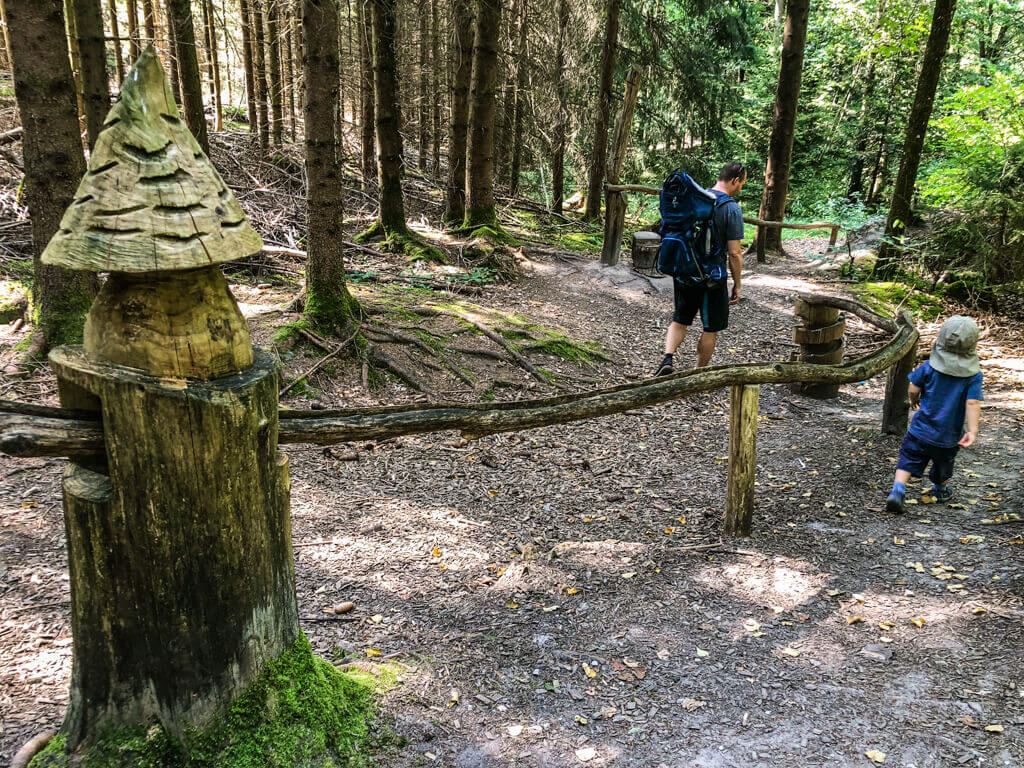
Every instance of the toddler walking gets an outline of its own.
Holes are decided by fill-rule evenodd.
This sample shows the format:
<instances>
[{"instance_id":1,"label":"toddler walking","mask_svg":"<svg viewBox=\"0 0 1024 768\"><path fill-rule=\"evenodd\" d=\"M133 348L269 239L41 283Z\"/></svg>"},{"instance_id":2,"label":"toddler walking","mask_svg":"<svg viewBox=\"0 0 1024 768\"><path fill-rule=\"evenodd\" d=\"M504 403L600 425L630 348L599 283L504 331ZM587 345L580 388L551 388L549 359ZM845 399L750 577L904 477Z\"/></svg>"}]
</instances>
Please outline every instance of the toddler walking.
<instances>
[{"instance_id":1,"label":"toddler walking","mask_svg":"<svg viewBox=\"0 0 1024 768\"><path fill-rule=\"evenodd\" d=\"M977 352L979 333L976 323L970 318L957 315L950 318L942 325L929 359L910 374L908 389L911 405L920 405L901 444L893 487L887 499L886 508L890 513L901 514L905 511L906 482L912 477L921 477L930 461L929 478L932 482L931 495L939 502L949 500L953 495L947 484L952 475L955 457L960 447L969 447L977 440L982 396L982 379Z\"/></svg>"}]
</instances>

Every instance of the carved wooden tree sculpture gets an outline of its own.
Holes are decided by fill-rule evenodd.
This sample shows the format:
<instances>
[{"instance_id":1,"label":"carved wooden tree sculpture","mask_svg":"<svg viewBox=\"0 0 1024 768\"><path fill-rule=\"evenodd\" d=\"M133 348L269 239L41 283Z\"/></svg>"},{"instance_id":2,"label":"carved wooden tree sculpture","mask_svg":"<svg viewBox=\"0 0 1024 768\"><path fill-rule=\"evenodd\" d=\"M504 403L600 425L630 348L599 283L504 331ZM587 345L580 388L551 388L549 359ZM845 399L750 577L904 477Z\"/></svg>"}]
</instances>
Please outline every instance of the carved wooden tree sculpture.
<instances>
[{"instance_id":1,"label":"carved wooden tree sculpture","mask_svg":"<svg viewBox=\"0 0 1024 768\"><path fill-rule=\"evenodd\" d=\"M331 667L313 657L298 625L290 531L288 463L278 451L277 366L270 353L252 348L247 326L217 264L256 253L262 245L238 204L182 122L157 56L149 47L127 77L118 103L110 112L77 195L42 258L45 263L111 273L87 320L84 347L60 347L51 354L63 405L102 412L106 460L69 465L63 485L70 579L74 654L70 701L61 735L32 765L62 764L70 755L109 759L110 729L146 735L141 744L153 743L151 726L161 735L162 765L184 765L200 741L207 759L239 735L224 736L230 705L262 678L255 696L277 697L261 675L287 661L291 673L274 679L315 698L325 684L336 694L345 686ZM343 695L289 709L288 738L306 745L305 757L319 766L334 748L323 729L338 728ZM144 756L122 746L113 765L142 763ZM256 720L279 716L285 711L256 701ZM307 764L292 757L280 763L261 752L252 764Z\"/></svg>"}]
</instances>

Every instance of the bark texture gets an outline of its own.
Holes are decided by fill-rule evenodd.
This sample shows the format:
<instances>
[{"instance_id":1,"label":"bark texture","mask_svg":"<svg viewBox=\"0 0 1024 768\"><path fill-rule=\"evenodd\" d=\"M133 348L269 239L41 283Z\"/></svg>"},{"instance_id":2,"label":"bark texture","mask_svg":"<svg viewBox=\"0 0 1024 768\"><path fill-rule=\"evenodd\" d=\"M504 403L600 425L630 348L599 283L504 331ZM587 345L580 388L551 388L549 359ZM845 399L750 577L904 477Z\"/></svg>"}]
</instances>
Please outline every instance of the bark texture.
<instances>
[{"instance_id":1,"label":"bark texture","mask_svg":"<svg viewBox=\"0 0 1024 768\"><path fill-rule=\"evenodd\" d=\"M363 0L356 0L359 35L360 61L360 89L361 173L364 186L368 185L372 180L376 182L377 170L376 164L374 95L372 12Z\"/></svg>"},{"instance_id":2,"label":"bark texture","mask_svg":"<svg viewBox=\"0 0 1024 768\"><path fill-rule=\"evenodd\" d=\"M76 27L81 63L81 100L86 120L88 146L92 148L101 129L110 106L109 79L106 64L106 50L101 0L75 0Z\"/></svg>"},{"instance_id":3,"label":"bark texture","mask_svg":"<svg viewBox=\"0 0 1024 768\"><path fill-rule=\"evenodd\" d=\"M338 15L334 0L303 0L302 20L304 41L303 66L307 88L307 97L304 105L307 188L307 219L306 316L318 327L330 332L345 332L352 321L353 301L348 293L345 282L342 224L343 218L343 201L335 115L339 103L338 58Z\"/></svg>"},{"instance_id":4,"label":"bark texture","mask_svg":"<svg viewBox=\"0 0 1024 768\"><path fill-rule=\"evenodd\" d=\"M283 142L283 115L280 42L279 37L280 23L279 0L267 0L268 83L271 106L271 138L274 145L279 147Z\"/></svg>"},{"instance_id":5,"label":"bark texture","mask_svg":"<svg viewBox=\"0 0 1024 768\"><path fill-rule=\"evenodd\" d=\"M80 136L74 85L66 49L52 42L64 40L65 28L62 3L58 0L6 0L5 5L9 30L15 93L23 128L24 198L29 212L33 245L34 280L32 287L32 301L35 321L42 332L45 347L81 338L85 315L97 289L96 276L89 273L79 273L41 264L40 257L48 242L57 231L65 209L71 204L80 178L86 171Z\"/></svg>"},{"instance_id":6,"label":"bark texture","mask_svg":"<svg viewBox=\"0 0 1024 768\"><path fill-rule=\"evenodd\" d=\"M473 59L473 16L469 0L452 0L453 29L454 37L452 50L453 64L453 80L451 96L451 115L449 129L449 167L447 180L444 219L449 222L461 224L465 216L466 176L466 156L469 113L469 93Z\"/></svg>"},{"instance_id":7,"label":"bark texture","mask_svg":"<svg viewBox=\"0 0 1024 768\"><path fill-rule=\"evenodd\" d=\"M526 89L527 83L527 56L526 52L528 28L528 0L522 0L521 15L519 22L515 88L514 111L512 123L513 136L512 149L512 157L509 170L509 186L510 194L513 198L518 194L523 155L523 136L525 116Z\"/></svg>"},{"instance_id":8,"label":"bark texture","mask_svg":"<svg viewBox=\"0 0 1024 768\"><path fill-rule=\"evenodd\" d=\"M247 119L250 133L259 133L259 127L255 78L254 53L252 35L252 20L249 0L240 0L240 9L243 55L244 83L245 87Z\"/></svg>"},{"instance_id":9,"label":"bark texture","mask_svg":"<svg viewBox=\"0 0 1024 768\"><path fill-rule=\"evenodd\" d=\"M268 109L268 86L264 26L264 0L250 0L250 14L253 27L252 32L252 37L254 56L255 93L257 102L259 143L262 151L266 152L270 144L270 127Z\"/></svg>"},{"instance_id":10,"label":"bark texture","mask_svg":"<svg viewBox=\"0 0 1024 768\"><path fill-rule=\"evenodd\" d=\"M763 193L758 218L773 221L782 221L784 217L791 165L791 161L809 13L810 0L789 0L783 35L781 59L774 106L772 130L766 167ZM765 261L765 251L781 251L781 230L776 228L758 227L755 243L758 261Z\"/></svg>"},{"instance_id":11,"label":"bark texture","mask_svg":"<svg viewBox=\"0 0 1024 768\"><path fill-rule=\"evenodd\" d=\"M899 244L912 213L912 200L928 123L932 112L938 82L947 48L956 7L956 0L937 0L934 8L931 29L925 51L913 104L911 108L900 166L892 196L883 239L873 273L883 277L892 276L898 267Z\"/></svg>"},{"instance_id":12,"label":"bark texture","mask_svg":"<svg viewBox=\"0 0 1024 768\"><path fill-rule=\"evenodd\" d=\"M206 45L209 64L209 73L214 109L214 131L223 131L223 110L221 92L221 80L215 15L212 0L202 0L206 37Z\"/></svg>"},{"instance_id":13,"label":"bark texture","mask_svg":"<svg viewBox=\"0 0 1024 768\"><path fill-rule=\"evenodd\" d=\"M222 712L268 662L289 648L300 635L295 597L288 502L289 484L287 459L277 451L277 373L273 356L262 352L247 373L175 389L127 369L90 362L78 348L55 349L51 360L60 381L62 402L80 405L91 398L103 414L107 464L104 474L72 463L64 477L65 519L71 587L71 619L75 644L70 699L63 728L70 749L98 735L104 728L157 722L180 738L188 728Z\"/></svg>"},{"instance_id":14,"label":"bark texture","mask_svg":"<svg viewBox=\"0 0 1024 768\"><path fill-rule=\"evenodd\" d=\"M126 0L127 21L128 25L129 45L129 55L132 63L136 60L141 53L140 36L140 32L138 24L138 15L137 0Z\"/></svg>"},{"instance_id":15,"label":"bark texture","mask_svg":"<svg viewBox=\"0 0 1024 768\"><path fill-rule=\"evenodd\" d=\"M563 209L564 195L564 167L568 118L565 61L565 40L569 19L569 9L568 0L558 0L557 12L558 24L555 67L556 87L558 102L558 116L554 132L552 166L552 176L553 194L552 209L554 213L561 214Z\"/></svg>"},{"instance_id":16,"label":"bark texture","mask_svg":"<svg viewBox=\"0 0 1024 768\"><path fill-rule=\"evenodd\" d=\"M110 21L113 40L115 60L115 71L117 83L123 82L125 71L123 57L122 43L120 37L118 18L118 14L116 0L108 0L108 10Z\"/></svg>"},{"instance_id":17,"label":"bark texture","mask_svg":"<svg viewBox=\"0 0 1024 768\"><path fill-rule=\"evenodd\" d=\"M404 233L406 229L402 188L402 138L400 133L401 115L398 94L396 36L395 0L372 0L375 110L379 196L379 220L385 234Z\"/></svg>"},{"instance_id":18,"label":"bark texture","mask_svg":"<svg viewBox=\"0 0 1024 768\"><path fill-rule=\"evenodd\" d=\"M174 34L179 76L181 80L181 85L184 117L190 130L204 152L209 154L209 145L202 93L202 87L196 45L196 39L190 0L167 0L168 19Z\"/></svg>"},{"instance_id":19,"label":"bark texture","mask_svg":"<svg viewBox=\"0 0 1024 768\"><path fill-rule=\"evenodd\" d=\"M588 188L584 218L588 220L599 218L606 163L608 133L612 102L612 89L617 49L621 0L608 0L605 24L605 30L599 78L598 95L593 141L588 178Z\"/></svg>"},{"instance_id":20,"label":"bark texture","mask_svg":"<svg viewBox=\"0 0 1024 768\"><path fill-rule=\"evenodd\" d=\"M467 228L493 225L496 221L494 198L494 129L496 86L498 63L498 41L502 5L501 0L478 0L471 79L466 190L466 213L463 226Z\"/></svg>"}]
</instances>

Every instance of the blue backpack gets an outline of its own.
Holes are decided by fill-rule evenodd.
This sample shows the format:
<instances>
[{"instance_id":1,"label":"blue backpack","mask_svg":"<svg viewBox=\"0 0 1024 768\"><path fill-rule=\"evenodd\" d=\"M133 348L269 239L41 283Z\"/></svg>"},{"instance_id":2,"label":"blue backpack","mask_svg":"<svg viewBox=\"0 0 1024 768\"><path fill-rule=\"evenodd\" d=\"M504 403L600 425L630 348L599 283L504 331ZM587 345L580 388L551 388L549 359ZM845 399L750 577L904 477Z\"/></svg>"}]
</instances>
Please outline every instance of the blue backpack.
<instances>
[{"instance_id":1,"label":"blue backpack","mask_svg":"<svg viewBox=\"0 0 1024 768\"><path fill-rule=\"evenodd\" d=\"M733 200L729 195L717 195L701 187L687 174L677 169L671 172L663 184L660 196L661 232L662 237L657 266L659 272L682 283L690 285L716 285L726 278L724 251L721 240L717 235L714 214L720 206Z\"/></svg>"}]
</instances>

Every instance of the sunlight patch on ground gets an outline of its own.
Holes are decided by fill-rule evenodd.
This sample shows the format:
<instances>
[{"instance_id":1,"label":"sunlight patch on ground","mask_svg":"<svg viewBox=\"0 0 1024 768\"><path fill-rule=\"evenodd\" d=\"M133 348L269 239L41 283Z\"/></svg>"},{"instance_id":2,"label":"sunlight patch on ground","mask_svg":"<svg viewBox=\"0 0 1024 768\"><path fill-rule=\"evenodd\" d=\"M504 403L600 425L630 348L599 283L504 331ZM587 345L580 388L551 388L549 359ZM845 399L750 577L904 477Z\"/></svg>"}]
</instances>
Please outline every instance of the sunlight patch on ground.
<instances>
[{"instance_id":1,"label":"sunlight patch on ground","mask_svg":"<svg viewBox=\"0 0 1024 768\"><path fill-rule=\"evenodd\" d=\"M743 286L758 286L779 291L794 291L819 292L820 288L817 284L797 277L762 274L752 274L743 278Z\"/></svg>"},{"instance_id":2,"label":"sunlight patch on ground","mask_svg":"<svg viewBox=\"0 0 1024 768\"><path fill-rule=\"evenodd\" d=\"M800 560L785 564L777 558L772 564L754 570L744 563L738 563L721 566L708 566L694 576L694 580L713 590L725 590L744 600L757 599L760 605L778 606L785 610L791 610L816 596L827 581L827 574L811 574L802 570Z\"/></svg>"}]
</instances>

